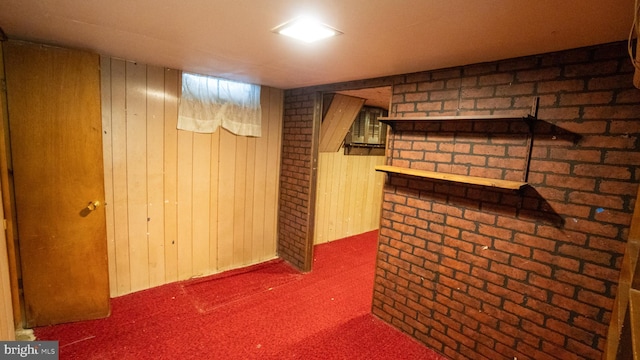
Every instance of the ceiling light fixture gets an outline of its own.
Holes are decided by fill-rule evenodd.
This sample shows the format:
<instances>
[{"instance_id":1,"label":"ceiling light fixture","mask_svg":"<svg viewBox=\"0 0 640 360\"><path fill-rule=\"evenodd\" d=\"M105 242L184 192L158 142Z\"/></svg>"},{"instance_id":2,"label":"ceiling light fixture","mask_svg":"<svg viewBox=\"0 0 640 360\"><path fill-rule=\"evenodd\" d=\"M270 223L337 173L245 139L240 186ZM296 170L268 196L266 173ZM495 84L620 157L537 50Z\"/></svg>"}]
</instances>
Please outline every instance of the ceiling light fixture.
<instances>
[{"instance_id":1,"label":"ceiling light fixture","mask_svg":"<svg viewBox=\"0 0 640 360\"><path fill-rule=\"evenodd\" d=\"M282 35L294 38L305 42L310 43L330 37L342 34L343 33L312 18L306 17L299 17L274 28L272 31Z\"/></svg>"}]
</instances>

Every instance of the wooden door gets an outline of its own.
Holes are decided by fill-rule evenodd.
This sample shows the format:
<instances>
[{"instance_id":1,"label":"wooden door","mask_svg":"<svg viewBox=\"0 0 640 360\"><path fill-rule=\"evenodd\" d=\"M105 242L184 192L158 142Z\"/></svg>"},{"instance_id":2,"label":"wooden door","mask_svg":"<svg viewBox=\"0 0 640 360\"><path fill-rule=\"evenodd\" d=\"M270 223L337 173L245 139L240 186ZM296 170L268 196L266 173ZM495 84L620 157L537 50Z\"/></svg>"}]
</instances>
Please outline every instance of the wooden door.
<instances>
[{"instance_id":1,"label":"wooden door","mask_svg":"<svg viewBox=\"0 0 640 360\"><path fill-rule=\"evenodd\" d=\"M19 242L20 246L26 319L26 326L31 327L104 317L109 314L109 298L104 189L101 124L99 57L91 53L19 42L4 42L9 125L12 155Z\"/></svg>"}]
</instances>

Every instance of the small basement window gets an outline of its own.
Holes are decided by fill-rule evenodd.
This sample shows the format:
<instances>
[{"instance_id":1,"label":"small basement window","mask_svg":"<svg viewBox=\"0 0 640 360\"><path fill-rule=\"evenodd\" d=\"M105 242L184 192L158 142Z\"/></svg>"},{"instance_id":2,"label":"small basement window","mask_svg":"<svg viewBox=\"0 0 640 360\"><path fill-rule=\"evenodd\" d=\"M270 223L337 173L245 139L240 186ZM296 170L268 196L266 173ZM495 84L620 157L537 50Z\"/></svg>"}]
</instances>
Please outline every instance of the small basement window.
<instances>
[{"instance_id":1,"label":"small basement window","mask_svg":"<svg viewBox=\"0 0 640 360\"><path fill-rule=\"evenodd\" d=\"M354 121L344 140L344 155L385 155L385 149L387 129L386 124L379 122L377 118L387 116L388 112L384 109L375 107L363 106L359 114Z\"/></svg>"}]
</instances>

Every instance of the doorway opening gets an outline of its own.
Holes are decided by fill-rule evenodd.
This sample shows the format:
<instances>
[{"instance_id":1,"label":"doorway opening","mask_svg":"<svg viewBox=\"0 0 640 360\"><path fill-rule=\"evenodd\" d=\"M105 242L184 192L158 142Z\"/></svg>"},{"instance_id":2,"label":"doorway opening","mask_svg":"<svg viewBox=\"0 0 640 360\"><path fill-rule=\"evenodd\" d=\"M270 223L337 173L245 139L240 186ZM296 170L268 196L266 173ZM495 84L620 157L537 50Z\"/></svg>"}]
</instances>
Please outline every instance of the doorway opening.
<instances>
[{"instance_id":1,"label":"doorway opening","mask_svg":"<svg viewBox=\"0 0 640 360\"><path fill-rule=\"evenodd\" d=\"M314 236L314 245L328 242L378 229L379 225L384 175L373 170L376 165L383 165L385 161L384 135L386 135L386 128L377 122L377 116L388 112L391 99L391 86L329 92L323 93L323 121L320 133L320 147L318 157ZM353 134L354 123L359 126L363 133Z\"/></svg>"}]
</instances>

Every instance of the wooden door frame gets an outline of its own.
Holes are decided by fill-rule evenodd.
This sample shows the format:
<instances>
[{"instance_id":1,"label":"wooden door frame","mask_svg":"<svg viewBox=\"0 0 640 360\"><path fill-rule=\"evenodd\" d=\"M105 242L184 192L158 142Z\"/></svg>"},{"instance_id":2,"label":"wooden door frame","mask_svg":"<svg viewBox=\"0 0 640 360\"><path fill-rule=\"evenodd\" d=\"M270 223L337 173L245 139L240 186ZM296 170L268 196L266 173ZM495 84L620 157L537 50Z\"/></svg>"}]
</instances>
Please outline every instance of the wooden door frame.
<instances>
[{"instance_id":1,"label":"wooden door frame","mask_svg":"<svg viewBox=\"0 0 640 360\"><path fill-rule=\"evenodd\" d=\"M2 205L4 209L5 219L0 219L4 221L7 243L7 252L9 265L10 285L12 297L13 317L13 322L16 329L22 328L24 324L23 318L22 306L23 302L19 284L21 275L19 264L20 258L16 227L15 204L15 196L14 198L11 158L11 152L9 136L8 111L5 68L4 67L4 53L2 46L7 40L5 37L0 40L0 80L2 84L2 90L0 93L0 190L2 194Z\"/></svg>"},{"instance_id":2,"label":"wooden door frame","mask_svg":"<svg viewBox=\"0 0 640 360\"><path fill-rule=\"evenodd\" d=\"M302 271L309 272L312 270L313 262L313 256L315 237L315 226L317 178L319 153L320 131L322 120L323 100L323 96L322 92L314 92L313 119L312 137L311 150L311 169L309 185L309 204L307 210L307 231L303 266Z\"/></svg>"},{"instance_id":3,"label":"wooden door frame","mask_svg":"<svg viewBox=\"0 0 640 360\"><path fill-rule=\"evenodd\" d=\"M640 186L637 192L636 200L629 231L626 248L620 271L617 293L612 311L610 325L608 330L606 346L604 350L603 359L610 360L620 360L633 358L631 350L634 346L634 342L632 336L639 336L631 333L639 328L640 326L637 322L633 323L630 311L630 298L632 293L636 290L640 289L640 267L638 263L640 259ZM635 345L639 345L636 340Z\"/></svg>"}]
</instances>

